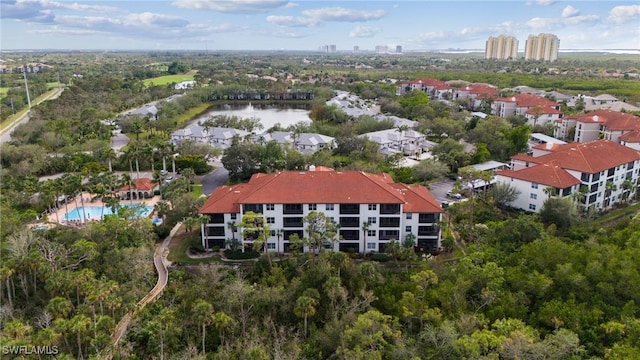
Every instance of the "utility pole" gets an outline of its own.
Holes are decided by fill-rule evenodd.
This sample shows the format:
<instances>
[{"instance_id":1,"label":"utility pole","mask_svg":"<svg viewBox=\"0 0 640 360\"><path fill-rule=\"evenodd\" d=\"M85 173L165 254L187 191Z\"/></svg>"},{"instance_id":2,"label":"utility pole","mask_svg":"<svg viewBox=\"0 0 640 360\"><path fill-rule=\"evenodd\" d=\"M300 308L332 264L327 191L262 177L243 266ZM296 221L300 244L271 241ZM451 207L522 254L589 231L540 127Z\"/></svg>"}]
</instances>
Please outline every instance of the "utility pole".
<instances>
[{"instance_id":1,"label":"utility pole","mask_svg":"<svg viewBox=\"0 0 640 360\"><path fill-rule=\"evenodd\" d=\"M29 112L31 109L31 103L29 91L26 74L26 64L23 68L23 72L25 84L25 88L28 102Z\"/></svg>"}]
</instances>

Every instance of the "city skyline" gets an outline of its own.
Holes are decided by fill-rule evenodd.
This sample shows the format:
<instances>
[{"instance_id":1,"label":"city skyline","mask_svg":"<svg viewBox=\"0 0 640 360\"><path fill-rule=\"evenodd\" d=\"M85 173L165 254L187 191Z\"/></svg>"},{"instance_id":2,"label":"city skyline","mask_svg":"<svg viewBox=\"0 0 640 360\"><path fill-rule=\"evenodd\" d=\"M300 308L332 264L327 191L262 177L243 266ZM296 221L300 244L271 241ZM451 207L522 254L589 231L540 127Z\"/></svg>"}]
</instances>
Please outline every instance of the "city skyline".
<instances>
[{"instance_id":1,"label":"city skyline","mask_svg":"<svg viewBox=\"0 0 640 360\"><path fill-rule=\"evenodd\" d=\"M404 51L456 49L484 49L488 37L502 35L513 36L520 40L519 51L524 51L524 41L530 34L553 33L561 39L560 50L591 49L595 50L616 49L640 50L640 5L634 1L562 1L546 0L485 2L476 0L440 2L412 1L299 1L277 0L236 0L104 1L0 0L1 31L0 46L2 50L32 49L97 50L315 50L323 44L335 44L337 51L350 51L356 46L362 51L373 51L378 45L401 46Z\"/></svg>"}]
</instances>

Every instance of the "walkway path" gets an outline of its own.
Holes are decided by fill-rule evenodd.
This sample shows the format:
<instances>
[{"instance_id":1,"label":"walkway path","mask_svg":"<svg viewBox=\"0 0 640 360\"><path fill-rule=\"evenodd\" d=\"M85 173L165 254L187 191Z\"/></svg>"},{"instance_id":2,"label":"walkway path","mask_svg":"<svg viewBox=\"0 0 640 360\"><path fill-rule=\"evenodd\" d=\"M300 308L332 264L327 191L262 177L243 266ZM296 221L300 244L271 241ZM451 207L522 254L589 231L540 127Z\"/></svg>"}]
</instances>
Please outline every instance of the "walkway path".
<instances>
[{"instance_id":1,"label":"walkway path","mask_svg":"<svg viewBox=\"0 0 640 360\"><path fill-rule=\"evenodd\" d=\"M168 267L172 264L167 259L169 251L168 245L173 237L181 227L182 223L178 223L174 227L164 241L156 247L154 254L154 264L158 274L158 279L156 284L152 290L142 299L137 304L136 308L131 312L126 314L117 325L114 330L112 337L113 341L113 346L108 354L103 358L108 360L112 359L113 354L119 345L120 340L125 336L128 327L134 315L145 307L149 303L154 301L160 296L168 281Z\"/></svg>"}]
</instances>

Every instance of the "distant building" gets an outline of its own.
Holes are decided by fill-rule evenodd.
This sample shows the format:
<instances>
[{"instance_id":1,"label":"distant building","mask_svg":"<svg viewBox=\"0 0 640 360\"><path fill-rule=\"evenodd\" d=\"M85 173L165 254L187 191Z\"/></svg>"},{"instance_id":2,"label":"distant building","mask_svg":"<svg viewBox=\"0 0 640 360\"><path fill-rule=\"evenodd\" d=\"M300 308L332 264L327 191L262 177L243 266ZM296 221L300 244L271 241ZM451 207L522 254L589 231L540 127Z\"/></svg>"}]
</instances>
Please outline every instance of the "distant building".
<instances>
[{"instance_id":1,"label":"distant building","mask_svg":"<svg viewBox=\"0 0 640 360\"><path fill-rule=\"evenodd\" d=\"M546 34L542 33L537 36L533 35L529 35L525 45L525 60L535 60L548 61L552 62L557 60L559 49L559 41L558 37L552 34Z\"/></svg>"},{"instance_id":2,"label":"distant building","mask_svg":"<svg viewBox=\"0 0 640 360\"><path fill-rule=\"evenodd\" d=\"M353 47L353 52L358 52L360 51L359 46L357 46L357 45Z\"/></svg>"},{"instance_id":3,"label":"distant building","mask_svg":"<svg viewBox=\"0 0 640 360\"><path fill-rule=\"evenodd\" d=\"M395 52L399 54L403 53L402 52L402 47L401 45L397 45L396 48Z\"/></svg>"},{"instance_id":4,"label":"distant building","mask_svg":"<svg viewBox=\"0 0 640 360\"><path fill-rule=\"evenodd\" d=\"M502 60L513 59L517 59L518 53L518 41L515 37L511 36L501 35L497 37L489 37L486 43L485 56L486 59L498 59Z\"/></svg>"},{"instance_id":5,"label":"distant building","mask_svg":"<svg viewBox=\"0 0 640 360\"><path fill-rule=\"evenodd\" d=\"M333 45L329 45L329 47L328 52L333 53L337 52L337 48L335 44L331 44Z\"/></svg>"},{"instance_id":6,"label":"distant building","mask_svg":"<svg viewBox=\"0 0 640 360\"><path fill-rule=\"evenodd\" d=\"M375 48L375 52L379 54L383 54L388 53L388 46L386 45L377 45Z\"/></svg>"}]
</instances>

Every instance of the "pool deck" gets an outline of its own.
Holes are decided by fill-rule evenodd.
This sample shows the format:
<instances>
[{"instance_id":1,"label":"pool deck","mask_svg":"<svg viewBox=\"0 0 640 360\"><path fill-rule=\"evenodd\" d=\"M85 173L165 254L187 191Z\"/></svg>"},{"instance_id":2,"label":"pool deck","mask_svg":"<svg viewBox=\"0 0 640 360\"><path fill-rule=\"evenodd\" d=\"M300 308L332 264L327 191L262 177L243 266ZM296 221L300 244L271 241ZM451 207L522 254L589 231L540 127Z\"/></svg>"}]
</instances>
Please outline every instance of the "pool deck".
<instances>
[{"instance_id":1,"label":"pool deck","mask_svg":"<svg viewBox=\"0 0 640 360\"><path fill-rule=\"evenodd\" d=\"M82 219L74 220L65 220L65 215L67 212L67 207L70 213L75 207L82 207L81 195L84 200L84 206L102 207L104 203L100 200L91 201L91 194L84 192L82 194L69 201L67 205L61 204L59 208L48 215L48 219L49 223L70 226L81 226L86 222L95 222L103 220L98 216L87 218L84 223ZM155 206L160 199L160 196L155 196L151 198L140 200L121 200L120 204L132 204L137 205L141 204L147 206ZM155 217L155 211L152 211L151 217Z\"/></svg>"}]
</instances>

